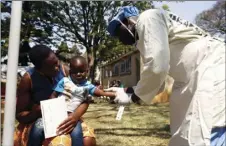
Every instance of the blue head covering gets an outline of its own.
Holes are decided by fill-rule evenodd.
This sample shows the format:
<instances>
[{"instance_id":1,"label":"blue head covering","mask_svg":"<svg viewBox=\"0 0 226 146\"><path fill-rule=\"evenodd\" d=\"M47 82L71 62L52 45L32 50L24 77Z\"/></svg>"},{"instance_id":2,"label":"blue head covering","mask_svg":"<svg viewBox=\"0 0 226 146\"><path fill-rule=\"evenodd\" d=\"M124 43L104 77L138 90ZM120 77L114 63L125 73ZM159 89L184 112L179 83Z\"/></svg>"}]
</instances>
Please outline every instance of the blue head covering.
<instances>
[{"instance_id":1,"label":"blue head covering","mask_svg":"<svg viewBox=\"0 0 226 146\"><path fill-rule=\"evenodd\" d=\"M136 7L132 6L124 6L123 8L122 6L118 13L109 23L107 30L110 34L112 36L116 35L115 34L115 32L116 26L120 24L120 21L122 21L126 18L128 18L132 16L137 16L139 15L139 11Z\"/></svg>"}]
</instances>

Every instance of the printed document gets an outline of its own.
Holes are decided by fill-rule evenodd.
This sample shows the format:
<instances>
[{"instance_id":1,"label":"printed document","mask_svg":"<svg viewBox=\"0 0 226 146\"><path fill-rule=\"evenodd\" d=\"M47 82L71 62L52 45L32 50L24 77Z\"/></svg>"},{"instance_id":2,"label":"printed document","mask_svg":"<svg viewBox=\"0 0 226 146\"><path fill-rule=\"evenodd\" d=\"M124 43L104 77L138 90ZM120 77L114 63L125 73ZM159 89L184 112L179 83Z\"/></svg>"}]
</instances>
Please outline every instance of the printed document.
<instances>
[{"instance_id":1,"label":"printed document","mask_svg":"<svg viewBox=\"0 0 226 146\"><path fill-rule=\"evenodd\" d=\"M45 100L40 102L42 115L42 119L44 128L45 138L49 138L52 137L57 136L57 132L56 134L57 128L61 122L62 122L66 119L68 115L67 114L66 106L65 97L60 97L58 98L51 99Z\"/></svg>"}]
</instances>

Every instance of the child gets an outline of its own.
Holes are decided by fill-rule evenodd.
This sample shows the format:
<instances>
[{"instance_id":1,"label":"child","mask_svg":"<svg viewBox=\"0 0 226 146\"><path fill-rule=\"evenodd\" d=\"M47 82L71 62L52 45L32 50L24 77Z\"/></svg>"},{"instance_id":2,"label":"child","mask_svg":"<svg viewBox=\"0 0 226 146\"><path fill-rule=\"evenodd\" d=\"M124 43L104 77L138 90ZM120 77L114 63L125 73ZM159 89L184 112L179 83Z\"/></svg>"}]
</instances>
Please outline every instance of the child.
<instances>
[{"instance_id":1,"label":"child","mask_svg":"<svg viewBox=\"0 0 226 146\"><path fill-rule=\"evenodd\" d=\"M67 106L67 110L68 114L69 114L75 111L78 106L83 102L88 101L88 91L87 89L83 87L79 87L73 83L70 77L64 77L59 81L57 85L54 89L54 95L51 96L51 98L58 97L65 97Z\"/></svg>"},{"instance_id":2,"label":"child","mask_svg":"<svg viewBox=\"0 0 226 146\"><path fill-rule=\"evenodd\" d=\"M89 70L88 69L88 64L85 58L81 56L76 56L72 58L70 62L70 78L73 82L75 84L80 87L83 87L88 90L88 91L90 95L101 96L108 96L114 98L115 96L115 92L105 92L102 90L97 88L97 87L87 80L87 74Z\"/></svg>"},{"instance_id":3,"label":"child","mask_svg":"<svg viewBox=\"0 0 226 146\"><path fill-rule=\"evenodd\" d=\"M64 96L66 100L68 116L73 115L72 113L78 108L78 106L84 102L88 103L88 90L83 87L79 87L74 84L70 78L70 75L69 77L65 77L60 80L54 89L54 91L51 96L50 98L54 98ZM73 146L82 146L87 144L85 144L86 142L85 138L83 142L83 131L81 122L80 117L78 117L75 123L76 123L74 134L72 135L71 136ZM86 107L82 107L85 112L88 107L88 104L85 104ZM57 131L63 133L59 133L59 135L64 134L68 134L69 131L65 133L61 131ZM91 132L92 133L94 134L95 133Z\"/></svg>"},{"instance_id":4,"label":"child","mask_svg":"<svg viewBox=\"0 0 226 146\"><path fill-rule=\"evenodd\" d=\"M95 80L93 84L95 84L93 85L97 87L97 88L102 90L103 88L99 80Z\"/></svg>"},{"instance_id":5,"label":"child","mask_svg":"<svg viewBox=\"0 0 226 146\"><path fill-rule=\"evenodd\" d=\"M85 58L81 56L74 56L70 61L70 65L69 76L64 78L60 80L55 88L53 93L50 98L55 98L57 97L64 96L66 97L67 109L68 114L69 114L73 113L80 104L84 102L88 102L90 100L90 96L88 96L88 94L98 96L105 96L114 97L116 96L115 92L104 92L103 90L99 89L88 81L87 82L88 65L88 64ZM81 127L79 131L82 131Z\"/></svg>"}]
</instances>

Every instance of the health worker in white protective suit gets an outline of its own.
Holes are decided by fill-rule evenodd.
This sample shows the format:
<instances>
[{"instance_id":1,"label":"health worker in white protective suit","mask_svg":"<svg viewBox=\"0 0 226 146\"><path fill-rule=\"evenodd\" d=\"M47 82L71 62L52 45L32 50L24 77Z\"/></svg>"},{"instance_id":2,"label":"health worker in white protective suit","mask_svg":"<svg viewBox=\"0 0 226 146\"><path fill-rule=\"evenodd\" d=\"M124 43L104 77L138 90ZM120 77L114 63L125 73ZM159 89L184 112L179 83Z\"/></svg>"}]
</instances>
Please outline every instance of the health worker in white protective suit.
<instances>
[{"instance_id":1,"label":"health worker in white protective suit","mask_svg":"<svg viewBox=\"0 0 226 146\"><path fill-rule=\"evenodd\" d=\"M140 53L144 65L141 74L140 80L135 88L133 96L121 96L122 90L119 88L109 88L119 94L116 99L117 103L125 104L131 101L135 102L140 99L149 104L156 94L168 74L175 79L174 89L170 99L170 125L172 137L169 143L170 146L221 146L225 145L226 130L225 129L225 42L217 38L214 38L195 25L185 20L170 12L158 9L153 9L147 10L140 14L136 7L127 6L121 8L116 16L109 22L108 31L111 36L115 36L123 43L129 45L135 44ZM131 87L127 90L133 90Z\"/></svg>"}]
</instances>

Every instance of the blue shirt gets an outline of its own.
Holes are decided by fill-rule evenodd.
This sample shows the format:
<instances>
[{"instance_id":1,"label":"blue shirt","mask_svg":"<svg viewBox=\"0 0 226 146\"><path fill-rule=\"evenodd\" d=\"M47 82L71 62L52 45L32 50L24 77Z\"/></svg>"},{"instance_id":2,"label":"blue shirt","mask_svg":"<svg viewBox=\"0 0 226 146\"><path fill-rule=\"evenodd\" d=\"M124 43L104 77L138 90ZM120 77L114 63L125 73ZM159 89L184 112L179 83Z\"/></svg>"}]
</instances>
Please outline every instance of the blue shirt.
<instances>
[{"instance_id":1,"label":"blue shirt","mask_svg":"<svg viewBox=\"0 0 226 146\"><path fill-rule=\"evenodd\" d=\"M82 102L89 100L88 97L88 90L87 88L83 86L79 86L73 83L73 81L68 77L63 77L58 83L54 89L56 91L60 93L58 97L65 97L67 105L67 109L69 112L73 112Z\"/></svg>"},{"instance_id":2,"label":"blue shirt","mask_svg":"<svg viewBox=\"0 0 226 146\"><path fill-rule=\"evenodd\" d=\"M81 83L79 84L76 84L77 86L84 87L88 90L90 95L94 95L95 89L96 91L96 86L95 86L89 81L86 80ZM54 89L56 91L62 93L65 89L64 88L65 80L63 79L59 81L57 85ZM70 77L67 78L71 81L72 81Z\"/></svg>"},{"instance_id":3,"label":"blue shirt","mask_svg":"<svg viewBox=\"0 0 226 146\"><path fill-rule=\"evenodd\" d=\"M90 82L91 81L86 80L84 81L77 86L82 86L86 88L87 90L88 88L89 94L93 96L95 91L97 87Z\"/></svg>"},{"instance_id":4,"label":"blue shirt","mask_svg":"<svg viewBox=\"0 0 226 146\"><path fill-rule=\"evenodd\" d=\"M215 127L217 128L213 128L211 134L211 146L225 146L226 144L226 127Z\"/></svg>"}]
</instances>

